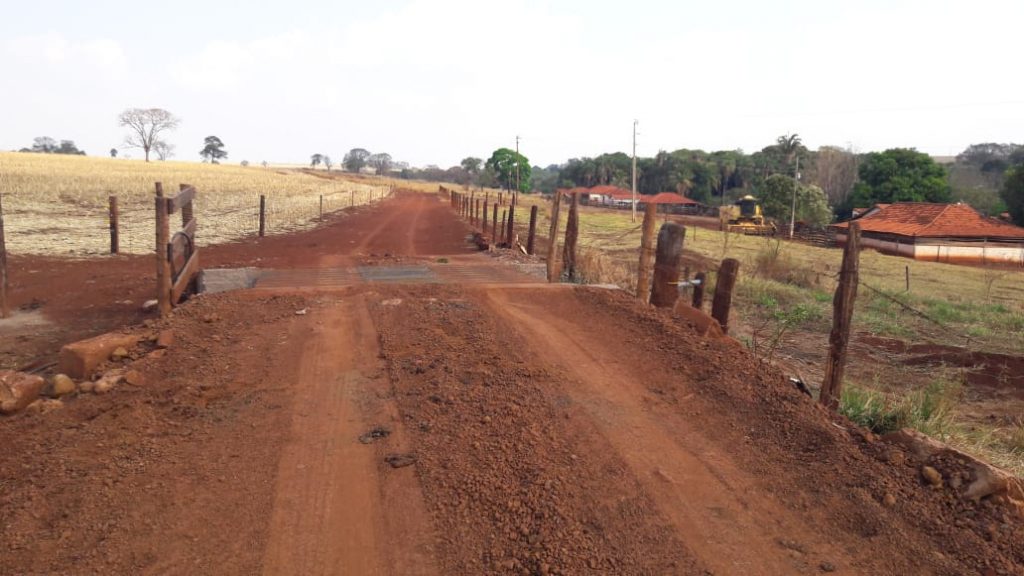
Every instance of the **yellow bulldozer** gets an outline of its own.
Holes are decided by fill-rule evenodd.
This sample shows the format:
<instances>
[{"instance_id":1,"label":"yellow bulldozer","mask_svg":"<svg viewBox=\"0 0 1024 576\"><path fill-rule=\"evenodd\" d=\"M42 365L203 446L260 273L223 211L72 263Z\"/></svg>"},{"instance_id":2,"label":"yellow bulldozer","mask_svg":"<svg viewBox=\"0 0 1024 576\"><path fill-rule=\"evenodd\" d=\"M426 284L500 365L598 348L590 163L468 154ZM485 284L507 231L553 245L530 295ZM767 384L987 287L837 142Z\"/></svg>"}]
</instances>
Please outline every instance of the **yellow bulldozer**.
<instances>
[{"instance_id":1,"label":"yellow bulldozer","mask_svg":"<svg viewBox=\"0 0 1024 576\"><path fill-rule=\"evenodd\" d=\"M733 205L720 207L720 217L722 224L722 229L729 232L740 233L747 235L775 235L777 231L775 224L767 219L763 214L761 205L756 198L750 195L746 195L739 199Z\"/></svg>"}]
</instances>

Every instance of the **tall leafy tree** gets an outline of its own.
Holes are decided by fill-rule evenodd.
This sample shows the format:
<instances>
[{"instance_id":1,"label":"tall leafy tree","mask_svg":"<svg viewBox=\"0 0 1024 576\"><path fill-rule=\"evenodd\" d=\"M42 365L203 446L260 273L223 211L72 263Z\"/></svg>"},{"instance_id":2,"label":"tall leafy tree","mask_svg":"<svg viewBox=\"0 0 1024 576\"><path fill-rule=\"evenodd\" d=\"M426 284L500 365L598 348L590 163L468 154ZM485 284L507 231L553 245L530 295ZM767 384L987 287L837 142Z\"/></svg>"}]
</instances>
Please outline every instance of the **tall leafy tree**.
<instances>
[{"instance_id":1,"label":"tall leafy tree","mask_svg":"<svg viewBox=\"0 0 1024 576\"><path fill-rule=\"evenodd\" d=\"M500 184L505 185L510 189L514 188L518 169L519 192L528 192L531 188L531 177L532 171L528 159L523 155L508 148L500 148L494 151L486 163L486 167L494 172Z\"/></svg>"},{"instance_id":2,"label":"tall leafy tree","mask_svg":"<svg viewBox=\"0 0 1024 576\"><path fill-rule=\"evenodd\" d=\"M224 144L218 136L207 136L204 141L204 147L201 149L200 154L204 161L213 164L219 164L222 159L227 158L228 154L224 148Z\"/></svg>"},{"instance_id":3,"label":"tall leafy tree","mask_svg":"<svg viewBox=\"0 0 1024 576\"><path fill-rule=\"evenodd\" d=\"M1009 213L1013 222L1019 226L1024 226L1024 163L1021 163L1008 170L1003 188L1001 194L1003 200L1006 204Z\"/></svg>"},{"instance_id":4,"label":"tall leafy tree","mask_svg":"<svg viewBox=\"0 0 1024 576\"><path fill-rule=\"evenodd\" d=\"M845 215L854 207L866 207L878 203L909 202L949 202L951 197L950 189L945 168L937 163L928 155L912 149L897 148L878 153L870 153L865 156L858 170L859 180L846 204L840 211Z\"/></svg>"},{"instance_id":5,"label":"tall leafy tree","mask_svg":"<svg viewBox=\"0 0 1024 576\"><path fill-rule=\"evenodd\" d=\"M779 222L788 224L793 214L794 194L796 203L795 220L820 227L828 224L832 218L832 211L828 204L825 194L818 186L806 186L789 176L777 174L767 178L760 189L759 198L765 215Z\"/></svg>"},{"instance_id":6,"label":"tall leafy tree","mask_svg":"<svg viewBox=\"0 0 1024 576\"><path fill-rule=\"evenodd\" d=\"M346 170L350 172L358 172L367 165L368 160L371 154L368 150L360 148L354 148L344 155L343 164Z\"/></svg>"}]
</instances>

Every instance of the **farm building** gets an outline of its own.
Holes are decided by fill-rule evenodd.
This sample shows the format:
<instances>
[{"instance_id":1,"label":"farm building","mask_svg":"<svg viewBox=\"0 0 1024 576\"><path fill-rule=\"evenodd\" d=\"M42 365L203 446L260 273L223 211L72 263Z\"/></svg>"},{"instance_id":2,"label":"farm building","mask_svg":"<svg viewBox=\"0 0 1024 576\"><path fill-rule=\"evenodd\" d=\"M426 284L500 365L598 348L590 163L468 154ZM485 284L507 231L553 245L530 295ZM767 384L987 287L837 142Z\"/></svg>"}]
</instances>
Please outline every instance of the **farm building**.
<instances>
[{"instance_id":1,"label":"farm building","mask_svg":"<svg viewBox=\"0 0 1024 576\"><path fill-rule=\"evenodd\" d=\"M587 188L580 187L562 191L569 195L579 195L581 203L585 205L624 208L629 208L632 204L633 193L629 190L609 185ZM664 192L654 195L637 195L637 204L643 204L652 202L658 205L661 212L683 213L696 212L702 207L700 203L681 195L670 192Z\"/></svg>"},{"instance_id":2,"label":"farm building","mask_svg":"<svg viewBox=\"0 0 1024 576\"><path fill-rule=\"evenodd\" d=\"M637 201L641 204L653 203L658 205L658 211L665 213L697 213L703 206L701 203L676 193L670 192L663 192L658 194L641 196Z\"/></svg>"},{"instance_id":3,"label":"farm building","mask_svg":"<svg viewBox=\"0 0 1024 576\"><path fill-rule=\"evenodd\" d=\"M923 260L956 263L1006 263L1024 266L1024 229L980 214L966 204L909 203L877 204L850 221L833 225L838 243L845 243L849 222L858 222L861 230L862 245L885 253Z\"/></svg>"}]
</instances>

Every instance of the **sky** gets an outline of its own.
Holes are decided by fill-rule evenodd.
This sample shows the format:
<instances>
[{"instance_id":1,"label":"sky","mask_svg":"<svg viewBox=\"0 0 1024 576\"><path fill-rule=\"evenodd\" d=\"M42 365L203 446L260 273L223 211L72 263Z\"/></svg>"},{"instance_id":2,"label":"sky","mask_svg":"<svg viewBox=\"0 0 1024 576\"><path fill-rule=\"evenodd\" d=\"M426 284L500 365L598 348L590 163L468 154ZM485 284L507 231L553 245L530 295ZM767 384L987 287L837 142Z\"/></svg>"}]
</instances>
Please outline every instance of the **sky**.
<instances>
[{"instance_id":1,"label":"sky","mask_svg":"<svg viewBox=\"0 0 1024 576\"><path fill-rule=\"evenodd\" d=\"M638 120L637 155L682 148L759 150L783 134L798 133L807 146L837 145L863 152L908 146L935 155L954 155L973 142L1024 142L1024 75L1020 74L1019 26L1024 20L1024 0L717 0L713 1L487 0L160 1L138 2L99 0L34 2L0 1L0 151L27 147L37 135L72 140L91 155L106 155L112 146L137 159L142 151L125 149L117 115L127 107L163 107L182 119L179 129L167 135L179 160L198 160L204 137L215 134L225 142L229 162L307 162L312 153L329 154L336 162L356 146L416 165L452 166L467 156L488 157L495 148L519 146L534 165L545 165L606 152L631 152L634 120Z\"/></svg>"}]
</instances>

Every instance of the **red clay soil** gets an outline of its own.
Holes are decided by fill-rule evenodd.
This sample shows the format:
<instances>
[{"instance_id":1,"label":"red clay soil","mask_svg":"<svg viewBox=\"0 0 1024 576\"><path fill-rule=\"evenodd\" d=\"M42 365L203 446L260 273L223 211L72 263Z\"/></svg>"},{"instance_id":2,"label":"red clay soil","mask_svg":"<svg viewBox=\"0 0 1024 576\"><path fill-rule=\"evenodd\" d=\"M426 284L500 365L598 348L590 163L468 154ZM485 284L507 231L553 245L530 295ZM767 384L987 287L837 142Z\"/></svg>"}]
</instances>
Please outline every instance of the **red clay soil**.
<instances>
[{"instance_id":1,"label":"red clay soil","mask_svg":"<svg viewBox=\"0 0 1024 576\"><path fill-rule=\"evenodd\" d=\"M0 368L30 368L50 361L62 344L142 321L155 315L141 312L141 303L155 297L155 262L152 256L122 256L85 260L73 260L12 254L9 263L11 305L19 322L0 323ZM432 195L398 192L396 198L368 207L359 207L328 216L321 227L299 234L248 238L238 242L202 248L200 254L203 267L251 267L272 268L333 266L394 254L427 256L464 253L474 251L464 240L470 229L451 214L450 210ZM204 225L211 225L200 221L199 238Z\"/></svg>"},{"instance_id":2,"label":"red clay soil","mask_svg":"<svg viewBox=\"0 0 1024 576\"><path fill-rule=\"evenodd\" d=\"M103 395L79 395L46 413L25 413L0 420L0 574L563 574L939 574L1024 574L1024 522L987 498L976 504L924 484L914 457L833 417L787 384L783 376L728 340L705 340L672 314L643 307L621 292L569 286L365 285L296 295L257 291L197 297L166 319L132 329L148 337L172 328L176 341L164 352L146 339L126 362L142 376ZM367 231L358 251L413 258L434 244L429 227L403 226L411 217L444 225L439 247L466 231L436 198L402 198L350 219L348 227ZM359 255L327 248L334 241L322 231L315 256L301 255L302 262L318 266ZM383 218L401 227L392 234L374 232ZM305 233L279 241L301 247ZM931 462L947 475L953 464Z\"/></svg>"},{"instance_id":3,"label":"red clay soil","mask_svg":"<svg viewBox=\"0 0 1024 576\"><path fill-rule=\"evenodd\" d=\"M976 351L972 351L961 347L936 344L910 344L901 340L861 334L858 341L871 347L898 355L902 363L911 366L926 366L962 368L965 382L973 387L1011 392L1024 398L1024 356Z\"/></svg>"}]
</instances>

